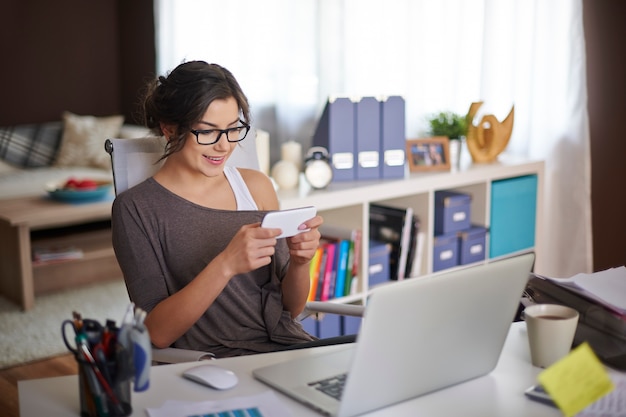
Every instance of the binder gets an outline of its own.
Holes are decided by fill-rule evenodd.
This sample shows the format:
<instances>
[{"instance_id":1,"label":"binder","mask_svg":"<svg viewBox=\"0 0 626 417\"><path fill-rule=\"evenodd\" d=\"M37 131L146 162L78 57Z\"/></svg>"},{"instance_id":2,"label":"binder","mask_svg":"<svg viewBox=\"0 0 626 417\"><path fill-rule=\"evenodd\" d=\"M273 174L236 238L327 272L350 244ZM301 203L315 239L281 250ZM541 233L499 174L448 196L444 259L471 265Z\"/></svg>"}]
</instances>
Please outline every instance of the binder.
<instances>
[{"instance_id":1,"label":"binder","mask_svg":"<svg viewBox=\"0 0 626 417\"><path fill-rule=\"evenodd\" d=\"M317 126L313 137L312 146L321 146L328 150L331 161L331 165L333 173L333 182L340 181L348 181L355 180L355 116L355 107L353 102L347 97L339 97L335 98L329 98Z\"/></svg>"},{"instance_id":2,"label":"binder","mask_svg":"<svg viewBox=\"0 0 626 417\"><path fill-rule=\"evenodd\" d=\"M405 278L406 274L406 265L410 243L411 233L413 229L413 210L411 207L403 208L399 208L378 204L370 203L370 240L385 242L391 244L390 262L390 280L401 280Z\"/></svg>"},{"instance_id":3,"label":"binder","mask_svg":"<svg viewBox=\"0 0 626 417\"><path fill-rule=\"evenodd\" d=\"M380 108L381 122L380 146L382 151L380 155L381 177L386 179L393 178L404 178L406 157L405 152L405 102L403 97L399 96L390 96L381 100Z\"/></svg>"},{"instance_id":4,"label":"binder","mask_svg":"<svg viewBox=\"0 0 626 417\"><path fill-rule=\"evenodd\" d=\"M380 179L381 176L380 161L380 121L381 103L374 97L363 97L353 105L355 105L356 153L356 180Z\"/></svg>"}]
</instances>

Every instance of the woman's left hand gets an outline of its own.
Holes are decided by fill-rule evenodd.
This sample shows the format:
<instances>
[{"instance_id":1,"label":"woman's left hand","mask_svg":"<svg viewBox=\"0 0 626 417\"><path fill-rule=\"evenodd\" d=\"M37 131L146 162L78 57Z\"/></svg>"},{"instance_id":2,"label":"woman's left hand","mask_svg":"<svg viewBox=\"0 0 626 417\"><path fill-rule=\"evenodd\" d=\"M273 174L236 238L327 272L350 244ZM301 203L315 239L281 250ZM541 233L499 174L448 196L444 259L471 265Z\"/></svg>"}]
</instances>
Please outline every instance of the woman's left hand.
<instances>
[{"instance_id":1,"label":"woman's left hand","mask_svg":"<svg viewBox=\"0 0 626 417\"><path fill-rule=\"evenodd\" d=\"M323 218L319 215L306 221L301 228L310 230L300 233L289 238L287 238L287 243L290 251L291 261L292 263L303 264L309 263L313 257L319 245L321 235L318 229L323 224Z\"/></svg>"}]
</instances>

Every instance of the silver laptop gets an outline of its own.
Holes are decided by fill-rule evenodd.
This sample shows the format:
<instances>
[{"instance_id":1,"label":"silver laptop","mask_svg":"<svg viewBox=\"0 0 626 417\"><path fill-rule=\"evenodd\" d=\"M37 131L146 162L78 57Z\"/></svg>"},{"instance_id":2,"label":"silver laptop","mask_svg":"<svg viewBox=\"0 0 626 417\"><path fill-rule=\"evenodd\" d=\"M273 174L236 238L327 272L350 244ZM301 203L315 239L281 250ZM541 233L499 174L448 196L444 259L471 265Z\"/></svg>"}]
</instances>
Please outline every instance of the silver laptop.
<instances>
[{"instance_id":1,"label":"silver laptop","mask_svg":"<svg viewBox=\"0 0 626 417\"><path fill-rule=\"evenodd\" d=\"M326 415L342 417L353 416L384 407L487 374L495 368L509 329L516 312L534 260L534 254L530 253L510 258L438 275L410 279L379 288L370 297L357 341L351 348L294 359L254 370L252 375L259 380ZM346 381L340 395L335 390L334 383Z\"/></svg>"}]
</instances>

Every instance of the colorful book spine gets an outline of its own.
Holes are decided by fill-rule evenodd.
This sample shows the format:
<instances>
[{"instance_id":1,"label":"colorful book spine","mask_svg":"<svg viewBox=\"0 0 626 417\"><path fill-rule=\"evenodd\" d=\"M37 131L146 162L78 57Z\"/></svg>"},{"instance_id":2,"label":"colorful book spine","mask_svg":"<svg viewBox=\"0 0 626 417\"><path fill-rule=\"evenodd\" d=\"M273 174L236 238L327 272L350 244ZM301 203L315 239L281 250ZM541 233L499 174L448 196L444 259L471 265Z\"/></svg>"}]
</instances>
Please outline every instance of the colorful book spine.
<instances>
[{"instance_id":1,"label":"colorful book spine","mask_svg":"<svg viewBox=\"0 0 626 417\"><path fill-rule=\"evenodd\" d=\"M322 257L320 261L320 266L318 276L318 282L316 287L315 296L316 301L322 301L322 294L324 286L326 266L327 263L328 253L326 249L326 244L322 244L321 249L322 247Z\"/></svg>"},{"instance_id":2,"label":"colorful book spine","mask_svg":"<svg viewBox=\"0 0 626 417\"><path fill-rule=\"evenodd\" d=\"M325 244L326 260L323 285L320 301L326 301L330 299L330 289L332 285L333 276L333 272L335 264L335 256L336 244L331 242Z\"/></svg>"},{"instance_id":3,"label":"colorful book spine","mask_svg":"<svg viewBox=\"0 0 626 417\"><path fill-rule=\"evenodd\" d=\"M338 253L337 266L336 279L334 291L334 297L336 298L343 297L344 295L346 280L346 271L348 271L348 260L349 256L350 240L344 239L339 242L338 247L339 248Z\"/></svg>"},{"instance_id":4,"label":"colorful book spine","mask_svg":"<svg viewBox=\"0 0 626 417\"><path fill-rule=\"evenodd\" d=\"M310 301L315 301L316 292L319 280L319 275L323 252L323 247L318 247L311 261L310 266L310 285L309 294L307 300Z\"/></svg>"}]
</instances>

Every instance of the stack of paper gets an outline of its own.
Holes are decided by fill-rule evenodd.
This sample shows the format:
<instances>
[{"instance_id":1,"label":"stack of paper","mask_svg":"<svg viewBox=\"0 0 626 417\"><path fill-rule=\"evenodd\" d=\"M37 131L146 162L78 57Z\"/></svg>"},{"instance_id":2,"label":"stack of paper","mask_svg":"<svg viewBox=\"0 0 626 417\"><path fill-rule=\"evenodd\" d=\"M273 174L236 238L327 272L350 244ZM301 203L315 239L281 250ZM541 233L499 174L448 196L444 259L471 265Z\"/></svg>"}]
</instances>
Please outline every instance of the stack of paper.
<instances>
[{"instance_id":1,"label":"stack of paper","mask_svg":"<svg viewBox=\"0 0 626 417\"><path fill-rule=\"evenodd\" d=\"M541 277L568 288L572 291L594 300L609 309L621 315L626 315L626 267L622 266L590 274L581 273L569 278L552 278L541 276Z\"/></svg>"}]
</instances>

